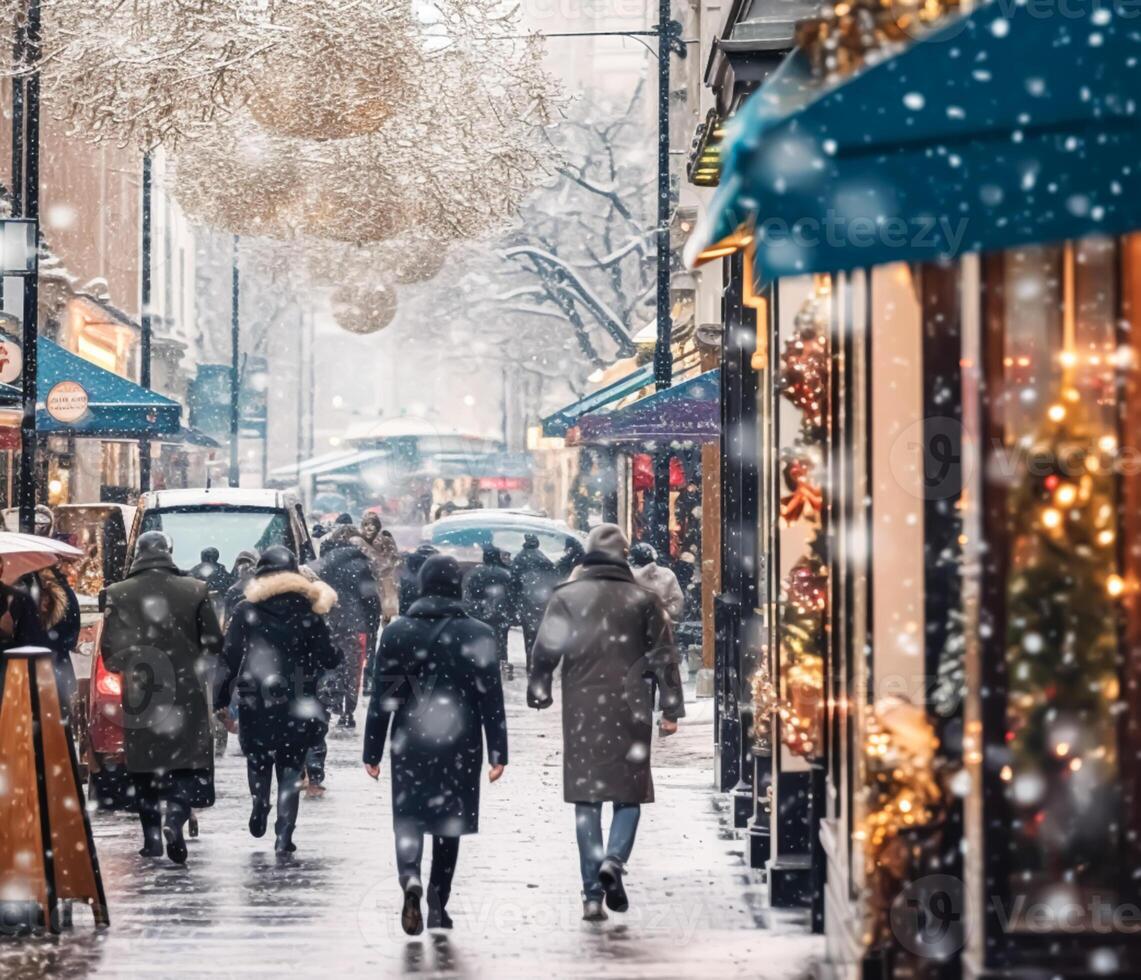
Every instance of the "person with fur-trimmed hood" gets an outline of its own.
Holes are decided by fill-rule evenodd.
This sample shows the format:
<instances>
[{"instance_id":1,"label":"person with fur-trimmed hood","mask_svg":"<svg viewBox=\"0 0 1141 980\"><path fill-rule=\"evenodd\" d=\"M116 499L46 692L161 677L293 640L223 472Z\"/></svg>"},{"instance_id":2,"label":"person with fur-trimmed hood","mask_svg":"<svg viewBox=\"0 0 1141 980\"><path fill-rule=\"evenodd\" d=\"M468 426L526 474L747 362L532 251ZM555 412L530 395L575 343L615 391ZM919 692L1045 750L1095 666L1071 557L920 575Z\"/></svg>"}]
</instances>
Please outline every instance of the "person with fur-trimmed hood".
<instances>
[{"instance_id":1,"label":"person with fur-trimmed hood","mask_svg":"<svg viewBox=\"0 0 1141 980\"><path fill-rule=\"evenodd\" d=\"M249 828L254 838L265 836L270 808L270 784L275 773L278 785L275 851L280 855L296 851L292 838L296 824L303 766L307 751L326 734L328 718L316 695L319 676L338 665L339 657L324 618L337 602L336 592L320 581L312 582L300 573L296 557L284 546L272 546L260 556L254 576L228 627L223 654L225 679L215 698L216 709L227 710L233 685L237 686L240 717L239 741L246 756L252 807Z\"/></svg>"}]
</instances>

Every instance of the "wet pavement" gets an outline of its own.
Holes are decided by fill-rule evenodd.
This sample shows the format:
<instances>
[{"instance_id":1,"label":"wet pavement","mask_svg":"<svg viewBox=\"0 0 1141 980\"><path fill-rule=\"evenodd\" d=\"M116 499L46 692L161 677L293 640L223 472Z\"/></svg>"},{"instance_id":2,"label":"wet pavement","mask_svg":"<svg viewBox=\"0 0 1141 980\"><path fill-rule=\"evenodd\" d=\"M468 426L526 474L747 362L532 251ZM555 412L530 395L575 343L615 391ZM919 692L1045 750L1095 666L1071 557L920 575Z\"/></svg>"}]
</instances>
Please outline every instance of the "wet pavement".
<instances>
[{"instance_id":1,"label":"wet pavement","mask_svg":"<svg viewBox=\"0 0 1141 980\"><path fill-rule=\"evenodd\" d=\"M62 938L0 942L0 977L321 977L415 975L450 977L715 977L796 978L809 976L822 947L796 916L774 917L762 906L760 886L743 861L743 845L727 831L711 785L711 703L697 701L677 737L653 745L657 803L645 808L627 878L632 910L598 926L582 923L572 807L562 802L558 706L543 713L528 710L520 667L507 689L511 761L501 782L482 788L481 834L463 839L450 909L456 928L411 939L401 933L385 760L379 786L367 778L359 763L361 729L331 735L326 797L302 802L295 857L281 863L273 853L272 830L263 841L249 837L244 762L233 742L217 770L218 804L200 815L201 837L191 841L188 866L138 857L139 834L134 817L96 815L94 829L111 911L112 929L96 935L86 909L75 909L75 928ZM521 640L513 634L513 659L522 662Z\"/></svg>"}]
</instances>

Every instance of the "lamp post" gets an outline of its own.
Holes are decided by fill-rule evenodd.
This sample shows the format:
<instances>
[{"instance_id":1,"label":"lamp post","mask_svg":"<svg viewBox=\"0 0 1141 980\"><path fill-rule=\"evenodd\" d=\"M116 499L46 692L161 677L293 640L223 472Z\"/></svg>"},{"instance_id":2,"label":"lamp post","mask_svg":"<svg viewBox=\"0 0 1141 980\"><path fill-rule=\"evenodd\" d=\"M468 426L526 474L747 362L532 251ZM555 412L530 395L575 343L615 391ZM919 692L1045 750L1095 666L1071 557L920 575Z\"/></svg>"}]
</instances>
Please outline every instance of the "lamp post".
<instances>
[{"instance_id":1,"label":"lamp post","mask_svg":"<svg viewBox=\"0 0 1141 980\"><path fill-rule=\"evenodd\" d=\"M42 44L40 0L28 0L23 22L18 26L13 58L18 73L13 77L12 161L13 183L13 213L27 220L3 222L4 254L4 275L20 275L23 279L22 335L22 408L20 470L18 488L19 524L24 533L33 533L36 501L36 458L37 440L36 417L37 387L39 162L39 120L40 106L39 65ZM9 255L9 234L13 253Z\"/></svg>"},{"instance_id":2,"label":"lamp post","mask_svg":"<svg viewBox=\"0 0 1141 980\"><path fill-rule=\"evenodd\" d=\"M142 184L141 231L141 292L140 383L143 388L150 389L152 384L151 360L152 354L153 321L151 312L152 296L152 194L153 176L151 155L147 152L143 157ZM140 491L146 493L151 489L152 473L151 443L149 435L143 434L139 441L139 469Z\"/></svg>"},{"instance_id":3,"label":"lamp post","mask_svg":"<svg viewBox=\"0 0 1141 980\"><path fill-rule=\"evenodd\" d=\"M239 236L233 235L231 311L231 354L230 377L230 447L229 486L240 487L240 459L239 455L241 375L240 366L240 297Z\"/></svg>"},{"instance_id":4,"label":"lamp post","mask_svg":"<svg viewBox=\"0 0 1141 980\"><path fill-rule=\"evenodd\" d=\"M672 312L670 298L670 217L672 204L670 154L670 56L674 46L675 35L671 18L671 0L660 0L658 32L658 160L656 244L657 278L656 312L657 336L654 357L654 374L656 391L663 391L672 387L673 371L672 334ZM660 555L668 555L670 538L670 453L667 447L660 447L654 458L653 512L654 520L652 532L653 542Z\"/></svg>"}]
</instances>

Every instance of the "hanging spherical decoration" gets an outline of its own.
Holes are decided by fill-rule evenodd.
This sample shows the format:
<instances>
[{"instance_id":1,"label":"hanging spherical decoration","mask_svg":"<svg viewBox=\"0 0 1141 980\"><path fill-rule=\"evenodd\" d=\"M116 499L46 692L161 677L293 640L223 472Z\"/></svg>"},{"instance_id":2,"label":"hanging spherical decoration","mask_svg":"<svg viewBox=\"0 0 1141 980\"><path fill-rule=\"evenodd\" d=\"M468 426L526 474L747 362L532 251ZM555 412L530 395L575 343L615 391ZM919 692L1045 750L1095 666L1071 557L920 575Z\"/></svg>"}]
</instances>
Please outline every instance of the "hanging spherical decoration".
<instances>
[{"instance_id":1,"label":"hanging spherical decoration","mask_svg":"<svg viewBox=\"0 0 1141 980\"><path fill-rule=\"evenodd\" d=\"M376 132L390 116L408 104L415 80L421 76L418 64L417 28L405 3L388 1L354 6L352 17L333 17L324 6L296 3L271 5L268 13L277 42L263 54L250 74L249 112L260 125L276 135L316 140L337 140Z\"/></svg>"},{"instance_id":2,"label":"hanging spherical decoration","mask_svg":"<svg viewBox=\"0 0 1141 980\"><path fill-rule=\"evenodd\" d=\"M376 283L366 286L341 286L334 291L332 299L334 316L339 326L351 333L365 335L376 333L390 325L395 317L398 305L395 290L381 283Z\"/></svg>"},{"instance_id":3,"label":"hanging spherical decoration","mask_svg":"<svg viewBox=\"0 0 1141 980\"><path fill-rule=\"evenodd\" d=\"M181 144L174 158L174 194L187 214L212 227L243 235L288 239L296 236L297 228L293 223L303 175L296 152L290 142L270 136L244 120L239 119L226 124L216 124L204 137Z\"/></svg>"}]
</instances>

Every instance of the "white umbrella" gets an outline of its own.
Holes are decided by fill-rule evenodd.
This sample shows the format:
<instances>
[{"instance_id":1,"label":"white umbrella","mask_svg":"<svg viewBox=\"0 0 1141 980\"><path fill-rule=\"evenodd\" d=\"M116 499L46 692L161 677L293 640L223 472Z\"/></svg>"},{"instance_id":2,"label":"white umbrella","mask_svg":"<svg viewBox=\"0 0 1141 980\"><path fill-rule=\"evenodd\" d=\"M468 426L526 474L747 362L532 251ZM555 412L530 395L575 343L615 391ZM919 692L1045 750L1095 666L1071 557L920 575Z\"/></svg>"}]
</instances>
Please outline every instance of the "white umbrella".
<instances>
[{"instance_id":1,"label":"white umbrella","mask_svg":"<svg viewBox=\"0 0 1141 980\"><path fill-rule=\"evenodd\" d=\"M13 532L0 532L0 580L7 584L13 584L26 575L53 565L60 561L67 561L82 558L84 553L74 546L50 538Z\"/></svg>"}]
</instances>

